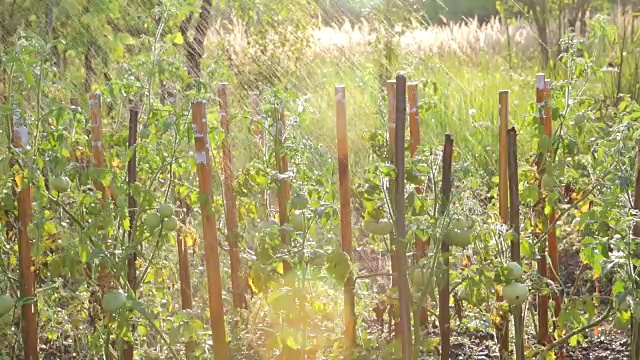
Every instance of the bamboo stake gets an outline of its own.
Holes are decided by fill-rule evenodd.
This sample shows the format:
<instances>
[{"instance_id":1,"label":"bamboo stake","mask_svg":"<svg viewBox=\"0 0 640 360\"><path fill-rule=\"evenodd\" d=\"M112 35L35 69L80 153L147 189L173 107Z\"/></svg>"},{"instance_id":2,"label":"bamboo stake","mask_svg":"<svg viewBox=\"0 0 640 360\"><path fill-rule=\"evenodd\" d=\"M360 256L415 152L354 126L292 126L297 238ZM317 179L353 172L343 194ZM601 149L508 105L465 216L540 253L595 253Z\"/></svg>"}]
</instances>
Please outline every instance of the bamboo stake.
<instances>
[{"instance_id":1,"label":"bamboo stake","mask_svg":"<svg viewBox=\"0 0 640 360\"><path fill-rule=\"evenodd\" d=\"M224 199L226 210L227 241L229 246L230 266L233 305L235 309L241 309L246 308L246 300L244 296L243 282L240 279L240 274L241 268L238 247L238 240L239 236L238 227L238 217L237 200L234 189L234 185L233 162L230 145L230 135L229 110L227 90L229 84L223 83L218 86L217 93L220 109L220 116L221 126L224 133L224 137L222 143L222 151L224 186Z\"/></svg>"},{"instance_id":2,"label":"bamboo stake","mask_svg":"<svg viewBox=\"0 0 640 360\"><path fill-rule=\"evenodd\" d=\"M547 345L550 341L549 328L548 309L549 297L541 293L538 297L538 312L539 342ZM547 249L547 243L541 240L538 251L539 252L538 269L541 277L548 278ZM539 109L545 105L545 74L537 74L536 79L536 102ZM544 109L540 113L540 125L545 127L546 121L546 113ZM538 164L538 173L541 178L544 169L541 168L541 164ZM540 235L540 232L536 229L536 234L539 239ZM538 211L538 216L540 220L541 216L540 211Z\"/></svg>"},{"instance_id":3,"label":"bamboo stake","mask_svg":"<svg viewBox=\"0 0 640 360\"><path fill-rule=\"evenodd\" d=\"M520 248L520 209L518 173L517 146L517 135L515 127L508 130L507 138L508 146L508 178L510 205L510 228L514 235L511 241L511 260L516 262L521 263ZM524 327L522 313L522 305L518 304L513 307L513 313L515 333L515 348L516 360L524 360L524 345L523 341L524 333Z\"/></svg>"},{"instance_id":4,"label":"bamboo stake","mask_svg":"<svg viewBox=\"0 0 640 360\"><path fill-rule=\"evenodd\" d=\"M226 335L221 280L219 255L215 214L212 207L213 200L211 156L211 151L208 134L205 105L204 101L199 100L192 103L192 117L195 133L195 153L197 165L197 173L199 181L199 193L206 199L201 202L201 209L203 220L204 247L205 264L207 276L210 323L212 334L214 357L218 360L226 360L230 358Z\"/></svg>"},{"instance_id":5,"label":"bamboo stake","mask_svg":"<svg viewBox=\"0 0 640 360\"><path fill-rule=\"evenodd\" d=\"M276 164L279 174L282 176L288 173L288 160L285 150L284 152L285 123L284 105L281 105L278 110L278 119L276 125L277 130L276 143ZM288 206L287 206L291 196L290 193L290 183L288 179L279 179L278 194L279 218L280 226L283 226L289 222ZM285 259L283 262L283 270L284 274L289 274L292 268L290 262ZM285 231L281 231L281 246L285 248L288 244L288 237Z\"/></svg>"},{"instance_id":6,"label":"bamboo stake","mask_svg":"<svg viewBox=\"0 0 640 360\"><path fill-rule=\"evenodd\" d=\"M396 93L395 160L396 173L395 186L395 215L396 245L397 277L399 294L400 328L402 355L403 360L408 360L412 358L411 308L411 296L407 274L407 258L406 253L407 249L406 242L406 218L404 198L405 198L405 155L404 150L405 130L405 126L407 114L407 81L406 76L401 74L396 77Z\"/></svg>"},{"instance_id":7,"label":"bamboo stake","mask_svg":"<svg viewBox=\"0 0 640 360\"><path fill-rule=\"evenodd\" d=\"M395 164L396 118L396 80L389 80L387 83L388 105L388 137L389 145L388 149L389 155L389 161L391 164ZM393 232L389 234L390 248L390 254L392 278L392 288L398 288L397 275L398 274L397 267L396 244L395 235ZM391 303L389 306L389 318L393 325L388 331L393 332L394 337L399 335L399 322L397 310L395 304ZM390 179L389 186L389 198L391 203L391 207L394 208L394 197L391 189L394 189L394 179Z\"/></svg>"},{"instance_id":8,"label":"bamboo stake","mask_svg":"<svg viewBox=\"0 0 640 360\"><path fill-rule=\"evenodd\" d=\"M18 245L20 272L20 288L22 328L23 351L25 360L38 360L38 334L37 311L37 301L35 289L35 266L31 254L31 241L28 231L28 227L33 217L32 202L32 188L25 176L25 171L20 170L15 175L13 181L17 192L18 214L17 230L18 234ZM11 138L12 146L16 152L22 153L28 145L28 132L19 109L14 108L14 115L10 118ZM13 164L18 166L18 161L14 159Z\"/></svg>"},{"instance_id":9,"label":"bamboo stake","mask_svg":"<svg viewBox=\"0 0 640 360\"><path fill-rule=\"evenodd\" d=\"M449 360L451 346L450 339L451 335L450 320L449 297L450 293L449 284L449 271L450 267L449 260L450 247L442 240L441 248L443 268L442 278L439 284L439 324L441 348L441 360ZM449 206L452 187L452 161L454 140L450 134L446 134L443 154L442 193L440 208L440 216L445 216Z\"/></svg>"},{"instance_id":10,"label":"bamboo stake","mask_svg":"<svg viewBox=\"0 0 640 360\"><path fill-rule=\"evenodd\" d=\"M508 126L509 102L509 90L502 90L499 93L499 163L498 171L499 179L498 189L499 211L502 223L506 225L509 221L509 201L508 156L507 130ZM509 320L507 316L501 316L500 325L496 329L496 337L499 347L499 355L501 359L505 359L509 351ZM503 301L500 292L496 291L496 299L498 303Z\"/></svg>"},{"instance_id":11,"label":"bamboo stake","mask_svg":"<svg viewBox=\"0 0 640 360\"><path fill-rule=\"evenodd\" d=\"M339 85L335 87L336 99L336 110L338 161L339 175L340 207L340 221L341 229L342 249L353 261L353 253L351 215L351 197L348 149L348 135L346 115L346 94L344 85ZM349 353L356 345L356 325L355 302L354 288L355 284L353 275L350 273L344 285L344 299L345 307L344 311L345 323L345 350Z\"/></svg>"},{"instance_id":12,"label":"bamboo stake","mask_svg":"<svg viewBox=\"0 0 640 360\"><path fill-rule=\"evenodd\" d=\"M132 151L131 159L129 159L127 171L127 182L129 187L128 206L128 213L130 226L128 232L128 238L129 246L135 246L136 222L137 203L131 189L137 180L137 169L136 146L138 129L139 113L138 109L130 109L129 123L128 146ZM136 264L137 256L137 249L133 248L127 260L128 271L127 276L128 282L135 295L137 284ZM133 360L134 350L132 342L128 342L125 349L124 360ZM132 323L131 330L134 334L136 327Z\"/></svg>"}]
</instances>

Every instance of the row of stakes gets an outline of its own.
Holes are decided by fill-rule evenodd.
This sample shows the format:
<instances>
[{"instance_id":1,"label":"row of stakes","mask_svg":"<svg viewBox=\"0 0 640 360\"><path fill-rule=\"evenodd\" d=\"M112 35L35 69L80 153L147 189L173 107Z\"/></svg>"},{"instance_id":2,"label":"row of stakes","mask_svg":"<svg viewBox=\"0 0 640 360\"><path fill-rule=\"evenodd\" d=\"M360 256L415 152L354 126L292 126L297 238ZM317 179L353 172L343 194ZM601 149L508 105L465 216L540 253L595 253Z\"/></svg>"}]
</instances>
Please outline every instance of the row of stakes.
<instances>
[{"instance_id":1,"label":"row of stakes","mask_svg":"<svg viewBox=\"0 0 640 360\"><path fill-rule=\"evenodd\" d=\"M392 256L392 272L401 276L394 276L393 285L398 287L399 299L399 320L394 332L400 337L403 360L412 358L412 348L409 283L407 276L408 261L404 242L393 241L406 236L404 203L405 183L404 178L406 126L407 114L409 122L410 155L414 156L420 144L420 116L418 110L418 83L407 83L407 77L401 74L387 82L390 162L397 168L397 177L392 181L391 196L395 197L395 232L390 235L397 250ZM216 359L230 359L229 347L227 342L217 236L216 217L210 205L213 199L211 148L208 139L205 101L200 100L192 102L191 113L194 130L195 155L200 194L208 200L201 205L210 319L214 355ZM20 296L24 359L38 360L37 303L36 299L34 267L27 228L32 218L32 186L15 181L18 210L17 229L7 220L7 234L17 233L20 269ZM511 261L520 263L519 220L519 201L516 138L516 129L508 127L509 107L509 91L499 92L499 211L502 222L510 227L517 235L511 239ZM341 247L348 256L353 255L350 189L345 85L335 87L335 96L340 203ZM232 234L238 230L237 207L233 186L233 165L229 140L230 123L227 84L223 83L217 87L221 126L225 135L222 147L225 209L227 233ZM93 166L105 168L100 93L90 93L89 100ZM541 275L556 283L558 271L558 256L555 232L555 211L549 220L548 242L540 244L538 269ZM344 284L344 349L348 351L357 346L354 286L354 280L351 275ZM444 214L449 204L452 185L453 136L446 134L442 160L443 165L440 214ZM550 105L551 83L542 73L536 76L536 100L546 135L551 138L552 124ZM178 245L182 308L186 310L191 309L193 305L186 247L179 235ZM231 276L234 308L247 307L239 272L240 259L237 244L230 240L229 253L232 266ZM132 108L130 112L128 146L134 150L128 164L127 184L136 183L136 147L139 111ZM448 359L451 346L450 306L439 306L440 351L442 360ZM28 146L27 127L19 111L14 111L11 127L13 131L11 145L17 155ZM548 344L551 340L548 315L549 295L540 295L538 299L538 326L540 341ZM516 334L515 354L517 359L524 359L522 306L516 304L512 309ZM283 226L287 221L287 206L290 196L290 184L284 180L278 189L279 219ZM502 326L495 328L502 358L509 353L508 319L504 316ZM449 272L444 273L439 292L439 304L449 304ZM132 290L136 287L135 252L128 259L128 283ZM427 253L428 239L416 239L415 246L418 261ZM103 194L103 206L115 196L109 188L97 181L94 187ZM286 153L277 155L276 165L281 174L289 171ZM104 266L100 271L99 284L104 295L109 285L107 270ZM450 246L442 241L441 248L443 266L449 267ZM278 141L283 141L285 118L283 110L279 117ZM130 222L134 223L136 212L135 198L129 194ZM191 341L185 344L186 358L192 358L196 345ZM127 343L124 354L124 360L133 359L133 344ZM562 298L554 294L555 314L559 314ZM251 103L254 114L258 111L258 100L255 96ZM261 129L254 129L257 144L261 144ZM19 155L11 159L12 169L21 160ZM285 272L292 270L286 259L283 265ZM496 288L496 300L503 301L500 292ZM287 244L287 235L283 233L281 242ZM551 259L550 270L546 256Z\"/></svg>"}]
</instances>

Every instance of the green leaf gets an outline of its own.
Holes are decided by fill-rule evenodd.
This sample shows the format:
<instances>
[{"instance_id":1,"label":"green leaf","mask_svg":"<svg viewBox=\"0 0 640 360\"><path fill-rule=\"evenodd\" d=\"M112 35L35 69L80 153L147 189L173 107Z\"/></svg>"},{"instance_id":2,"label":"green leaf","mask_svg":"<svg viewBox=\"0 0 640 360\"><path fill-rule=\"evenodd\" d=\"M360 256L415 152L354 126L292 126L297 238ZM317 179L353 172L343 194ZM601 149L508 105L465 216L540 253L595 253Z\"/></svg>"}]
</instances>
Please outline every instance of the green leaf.
<instances>
[{"instance_id":1,"label":"green leaf","mask_svg":"<svg viewBox=\"0 0 640 360\"><path fill-rule=\"evenodd\" d=\"M180 32L176 32L176 33L171 34L166 37L165 38L166 41L171 42L176 45L181 45L184 43L184 39L181 33Z\"/></svg>"}]
</instances>

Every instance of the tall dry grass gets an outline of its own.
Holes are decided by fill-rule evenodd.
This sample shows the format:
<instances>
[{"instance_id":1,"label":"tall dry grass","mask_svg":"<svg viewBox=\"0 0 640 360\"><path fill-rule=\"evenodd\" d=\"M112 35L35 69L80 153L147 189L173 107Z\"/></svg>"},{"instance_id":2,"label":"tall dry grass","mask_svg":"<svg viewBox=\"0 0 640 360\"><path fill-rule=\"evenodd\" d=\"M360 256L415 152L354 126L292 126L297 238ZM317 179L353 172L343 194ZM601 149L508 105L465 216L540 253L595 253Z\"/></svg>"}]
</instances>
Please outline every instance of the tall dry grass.
<instances>
[{"instance_id":1,"label":"tall dry grass","mask_svg":"<svg viewBox=\"0 0 640 360\"><path fill-rule=\"evenodd\" d=\"M415 21L409 24L399 25L392 31L399 43L401 51L418 56L474 56L480 53L503 55L510 45L513 52L522 55L527 55L538 49L538 37L534 28L527 20L518 19L506 25L496 17L485 23L481 23L475 18L444 25L429 25ZM363 19L355 23L346 19L341 23L330 26L316 26L311 28L306 35L311 45L311 55L360 55L370 51L371 45L378 36L386 33L387 29L385 23ZM228 54L235 58L244 57L253 50L248 48L249 44L246 27L238 18L225 21L218 20L209 39L211 46L223 45ZM288 50L277 46L283 43L274 37L268 41L273 47L267 47L267 51L280 52Z\"/></svg>"}]
</instances>

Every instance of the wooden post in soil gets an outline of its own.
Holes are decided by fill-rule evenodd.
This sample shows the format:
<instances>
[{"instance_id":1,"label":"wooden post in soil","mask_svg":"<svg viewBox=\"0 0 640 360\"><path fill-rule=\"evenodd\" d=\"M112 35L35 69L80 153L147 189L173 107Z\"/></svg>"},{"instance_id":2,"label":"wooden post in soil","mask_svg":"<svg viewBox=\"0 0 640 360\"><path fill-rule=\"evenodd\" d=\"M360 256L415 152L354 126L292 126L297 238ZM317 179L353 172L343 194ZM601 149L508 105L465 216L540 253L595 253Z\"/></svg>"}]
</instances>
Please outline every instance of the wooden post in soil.
<instances>
[{"instance_id":1,"label":"wooden post in soil","mask_svg":"<svg viewBox=\"0 0 640 360\"><path fill-rule=\"evenodd\" d=\"M556 209L552 208L549 216L548 245L549 258L551 262L551 267L549 271L549 278L556 286L559 282L558 276L559 274L559 258L556 234L556 229L555 225L556 219ZM545 108L545 134L551 141L553 137L552 122L552 110L549 104L551 100L551 80L545 80L545 90L544 95L547 105ZM560 314L562 302L562 298L560 294L554 294L553 298L554 302L554 318L557 319ZM547 161L552 161L551 156L553 151L552 146L549 146L548 153L548 157ZM564 347L561 347L560 358L565 359Z\"/></svg>"},{"instance_id":2,"label":"wooden post in soil","mask_svg":"<svg viewBox=\"0 0 640 360\"><path fill-rule=\"evenodd\" d=\"M443 264L442 277L439 282L439 325L441 349L440 360L449 360L451 345L450 340L451 334L449 300L450 291L449 284L449 271L450 267L449 260L450 247L442 240L441 249L442 262ZM452 186L452 161L454 140L450 134L446 134L443 155L443 166L442 179L441 200L439 212L441 217L446 216L450 201Z\"/></svg>"},{"instance_id":3,"label":"wooden post in soil","mask_svg":"<svg viewBox=\"0 0 640 360\"><path fill-rule=\"evenodd\" d=\"M281 104L277 110L276 130L276 145L275 149L276 159L276 166L280 175L283 176L288 173L288 158L284 148L285 136L285 122L284 104ZM288 205L290 198L290 183L288 179L284 179L280 178L278 186L278 194L279 222L281 227L289 222ZM283 271L285 275L289 274L292 268L290 262L285 259L283 262ZM288 237L285 231L281 231L281 247L286 247L288 244Z\"/></svg>"},{"instance_id":4,"label":"wooden post in soil","mask_svg":"<svg viewBox=\"0 0 640 360\"><path fill-rule=\"evenodd\" d=\"M418 83L412 82L407 85L409 113L410 152L411 156L414 157L421 142L420 127L419 121L420 121L418 106ZM415 242L415 261L418 262L424 257L428 248L428 243L426 238L416 237ZM424 189L421 185L415 188L416 194L423 194Z\"/></svg>"},{"instance_id":5,"label":"wooden post in soil","mask_svg":"<svg viewBox=\"0 0 640 360\"><path fill-rule=\"evenodd\" d=\"M222 152L224 187L224 199L226 214L227 241L229 248L231 281L233 305L235 309L242 309L246 308L243 285L240 276L241 267L238 246L239 233L238 230L238 216L237 201L234 189L233 161L231 152L230 141L230 129L228 97L227 91L228 87L228 83L221 83L217 89L217 95L219 103L219 110L221 126L224 133L224 137L222 143Z\"/></svg>"},{"instance_id":6,"label":"wooden post in soil","mask_svg":"<svg viewBox=\"0 0 640 360\"><path fill-rule=\"evenodd\" d=\"M20 296L22 304L21 308L23 352L25 360L38 360L37 300L35 290L35 269L33 260L31 256L31 240L27 229L33 217L32 202L32 188L25 176L25 171L18 170L13 179L15 188L17 192L18 220L17 224L20 277ZM19 109L14 109L14 116L10 117L11 141L14 150L19 153L23 152L28 144L28 131L24 123ZM18 165L18 160L12 159L12 165Z\"/></svg>"},{"instance_id":7,"label":"wooden post in soil","mask_svg":"<svg viewBox=\"0 0 640 360\"><path fill-rule=\"evenodd\" d=\"M346 93L344 85L339 85L335 87L336 103L336 119L339 180L340 204L340 214L341 236L342 251L346 253L353 261L352 229L351 220L351 198L349 165L348 148L348 136L346 114ZM344 305L345 331L344 335L345 349L348 354L356 345L356 325L355 302L354 288L355 284L354 278L351 273L346 280L344 286Z\"/></svg>"},{"instance_id":8,"label":"wooden post in soil","mask_svg":"<svg viewBox=\"0 0 640 360\"><path fill-rule=\"evenodd\" d=\"M387 83L388 107L388 137L389 145L388 149L389 155L389 160L390 164L395 164L395 142L396 138L395 134L396 130L396 80L389 80ZM391 269L392 275L392 288L398 289L397 274L396 240L394 232L389 233ZM393 302L389 306L389 319L392 325L389 329L390 334L392 331L394 337L399 335L399 322L397 309ZM390 179L389 186L389 198L391 203L391 207L394 208L394 197L393 190L395 186L394 183L394 179Z\"/></svg>"},{"instance_id":9,"label":"wooden post in soil","mask_svg":"<svg viewBox=\"0 0 640 360\"><path fill-rule=\"evenodd\" d=\"M225 321L223 303L216 221L212 206L213 200L211 157L205 106L204 101L199 100L192 103L192 119L194 128L195 148L195 154L197 166L197 174L199 181L199 190L201 197L201 209L203 220L203 227L205 266L207 275L209 308L213 345L213 353L216 360L228 360L230 356L226 336Z\"/></svg>"},{"instance_id":10,"label":"wooden post in soil","mask_svg":"<svg viewBox=\"0 0 640 360\"><path fill-rule=\"evenodd\" d=\"M105 165L105 159L103 141L103 134L101 112L101 93L97 92L89 93L90 126L93 166L100 169L104 169ZM110 287L110 276L108 268L106 264L102 262L99 267L98 272L98 284L100 291L100 299ZM101 180L95 180L94 187L102 194L101 202L103 209L106 211L111 194L108 188L103 184Z\"/></svg>"},{"instance_id":11,"label":"wooden post in soil","mask_svg":"<svg viewBox=\"0 0 640 360\"><path fill-rule=\"evenodd\" d=\"M640 359L640 322L635 320L633 316L631 316L630 325L631 323L631 353L630 359ZM640 138L636 138L636 170L635 187L633 208L638 211L640 211ZM632 232L634 242L638 242L640 237L640 220L634 224ZM635 288L640 288L640 281L636 280ZM633 266L633 271L636 272L636 279L638 279L637 274L637 267ZM640 244L632 244L636 246L635 254L637 255L638 247Z\"/></svg>"},{"instance_id":12,"label":"wooden post in soil","mask_svg":"<svg viewBox=\"0 0 640 360\"><path fill-rule=\"evenodd\" d=\"M188 222L190 215L190 208L183 199L178 199L178 207L181 209L182 217L181 221L184 226L178 230L177 238L178 258L179 267L180 289L182 310L191 310L193 307L193 303L189 264L189 258L186 237L185 238L186 231L184 230ZM189 339L185 345L185 358L189 360L194 358L195 348L195 342Z\"/></svg>"},{"instance_id":13,"label":"wooden post in soil","mask_svg":"<svg viewBox=\"0 0 640 360\"><path fill-rule=\"evenodd\" d=\"M510 253L511 260L520 264L521 260L520 253L520 209L518 173L517 152L517 134L515 128L510 128L507 133L508 177L508 183L510 206L510 214L509 219L511 232L514 234L511 240ZM519 304L514 306L512 315L514 319L515 339L515 350L516 360L524 360L524 344L523 340L524 334L524 330L522 312L522 305Z\"/></svg>"},{"instance_id":14,"label":"wooden post in soil","mask_svg":"<svg viewBox=\"0 0 640 360\"><path fill-rule=\"evenodd\" d=\"M251 132L255 143L256 148L255 152L258 156L263 157L265 156L264 151L265 151L264 134L263 128L259 122L260 112L260 100L259 93L255 92L257 93L252 94L250 100L250 119L254 122L251 128ZM268 213L270 206L269 195L269 191L265 190L262 194L261 205L263 206L264 214Z\"/></svg>"},{"instance_id":15,"label":"wooden post in soil","mask_svg":"<svg viewBox=\"0 0 640 360\"><path fill-rule=\"evenodd\" d=\"M499 211L501 222L506 225L509 223L509 194L508 171L508 148L507 135L509 107L509 90L502 90L499 93L499 161L498 173L499 177L498 189ZM499 347L499 355L501 359L506 358L509 351L509 320L507 316L503 316L500 320L500 325L496 330L496 337ZM498 303L503 301L501 294L496 291L496 299Z\"/></svg>"},{"instance_id":16,"label":"wooden post in soil","mask_svg":"<svg viewBox=\"0 0 640 360\"><path fill-rule=\"evenodd\" d=\"M420 124L420 118L418 106L419 102L418 91L418 83L412 82L407 85L408 98L409 114L410 150L411 157L414 157L421 143ZM414 259L416 263L420 262L426 254L429 246L429 239L416 235L415 240L415 254ZM419 315L420 324L427 324L428 320L428 312L426 306L427 305L419 304L421 307ZM424 193L424 187L418 185L415 189L416 194L420 195Z\"/></svg>"},{"instance_id":17,"label":"wooden post in soil","mask_svg":"<svg viewBox=\"0 0 640 360\"><path fill-rule=\"evenodd\" d=\"M539 294L538 299L538 341L543 344L548 344L550 341L548 311L549 299L548 295L543 294ZM546 121L546 113L543 107L545 106L545 74L537 74L536 79L536 103L538 108L540 119L540 125L545 127ZM548 278L547 249L547 243L541 240L538 250L539 255L538 266L538 271L541 277ZM540 208L537 211L537 220L542 222L543 214ZM540 163L538 163L538 174L541 179L544 170ZM537 228L535 232L538 238L541 236L541 233ZM539 183L539 194L541 191Z\"/></svg>"},{"instance_id":18,"label":"wooden post in soil","mask_svg":"<svg viewBox=\"0 0 640 360\"><path fill-rule=\"evenodd\" d=\"M129 188L128 204L129 228L127 235L130 248L135 246L136 223L137 203L132 191L132 187L137 181L137 163L136 148L138 128L139 114L138 109L132 108L129 114L128 148L132 150L132 154L127 167L127 181ZM135 294L137 286L136 262L137 258L137 249L132 248L127 260L127 266L128 268L127 277L129 285ZM134 350L132 342L128 342L125 349L124 360L133 360ZM132 333L134 333L136 327L132 324Z\"/></svg>"},{"instance_id":19,"label":"wooden post in soil","mask_svg":"<svg viewBox=\"0 0 640 360\"><path fill-rule=\"evenodd\" d=\"M411 294L407 274L408 262L406 253L407 249L406 242L406 237L405 186L405 154L404 150L405 130L407 111L407 83L406 76L401 74L396 77L396 94L395 161L396 172L395 187L395 224L396 245L397 277L399 297L400 329L402 356L402 360L408 360L412 358L411 308Z\"/></svg>"}]
</instances>

